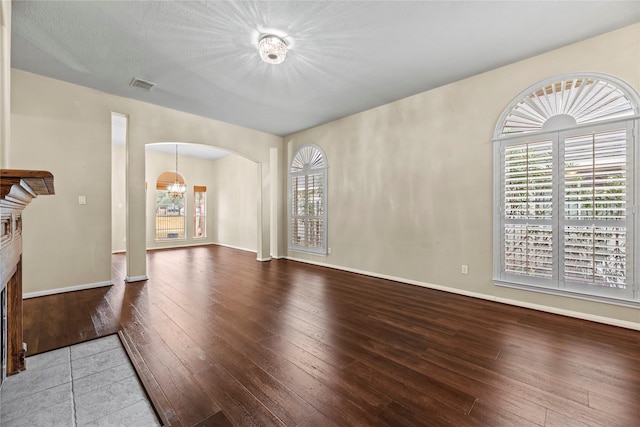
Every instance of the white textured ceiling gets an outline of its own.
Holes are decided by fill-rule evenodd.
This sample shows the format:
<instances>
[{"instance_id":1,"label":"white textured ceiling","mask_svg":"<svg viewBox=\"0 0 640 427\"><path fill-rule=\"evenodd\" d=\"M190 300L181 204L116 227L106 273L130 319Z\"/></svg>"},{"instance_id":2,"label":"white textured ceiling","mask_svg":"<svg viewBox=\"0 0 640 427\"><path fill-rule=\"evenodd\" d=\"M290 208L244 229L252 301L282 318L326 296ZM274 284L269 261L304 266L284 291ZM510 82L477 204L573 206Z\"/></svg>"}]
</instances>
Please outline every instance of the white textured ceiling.
<instances>
[{"instance_id":1,"label":"white textured ceiling","mask_svg":"<svg viewBox=\"0 0 640 427\"><path fill-rule=\"evenodd\" d=\"M284 135L362 111L611 30L640 21L640 1L370 1L281 1L206 2L186 1L21 1L13 2L12 66L17 68L74 83L278 135ZM286 36L291 48L285 62L279 65L263 64L255 48L258 35L274 31ZM128 85L134 76L158 84L150 93Z\"/></svg>"}]
</instances>

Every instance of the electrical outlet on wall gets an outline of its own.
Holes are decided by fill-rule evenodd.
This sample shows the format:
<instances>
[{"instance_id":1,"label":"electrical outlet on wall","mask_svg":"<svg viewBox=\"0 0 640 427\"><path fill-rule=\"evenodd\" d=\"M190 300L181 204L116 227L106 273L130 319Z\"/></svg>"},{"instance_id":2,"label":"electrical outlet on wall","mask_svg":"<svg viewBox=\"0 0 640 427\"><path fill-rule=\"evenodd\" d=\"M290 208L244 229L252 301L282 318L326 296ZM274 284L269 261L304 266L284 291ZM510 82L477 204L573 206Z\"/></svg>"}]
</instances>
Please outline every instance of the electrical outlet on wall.
<instances>
[{"instance_id":1,"label":"electrical outlet on wall","mask_svg":"<svg viewBox=\"0 0 640 427\"><path fill-rule=\"evenodd\" d=\"M467 275L468 273L468 265L462 265L461 268L461 272L463 275Z\"/></svg>"}]
</instances>

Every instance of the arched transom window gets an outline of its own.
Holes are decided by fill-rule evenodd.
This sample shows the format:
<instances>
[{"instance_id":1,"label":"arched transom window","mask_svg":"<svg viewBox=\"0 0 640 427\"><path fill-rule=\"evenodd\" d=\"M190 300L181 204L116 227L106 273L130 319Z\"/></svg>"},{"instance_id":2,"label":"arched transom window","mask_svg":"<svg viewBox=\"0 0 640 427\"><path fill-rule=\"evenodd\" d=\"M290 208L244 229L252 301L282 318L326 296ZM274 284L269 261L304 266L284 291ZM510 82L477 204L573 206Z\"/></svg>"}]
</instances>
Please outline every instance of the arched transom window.
<instances>
[{"instance_id":1,"label":"arched transom window","mask_svg":"<svg viewBox=\"0 0 640 427\"><path fill-rule=\"evenodd\" d=\"M521 93L505 110L496 126L494 168L494 276L495 284L627 304L640 304L640 296L637 283L639 227L634 222L640 184L637 172L637 137L639 98L637 92L623 81L609 76L589 74L550 79L533 86Z\"/></svg>"},{"instance_id":2,"label":"arched transom window","mask_svg":"<svg viewBox=\"0 0 640 427\"><path fill-rule=\"evenodd\" d=\"M293 157L289 172L289 250L326 254L326 196L327 164L325 155L317 145L309 144L299 148Z\"/></svg>"},{"instance_id":3,"label":"arched transom window","mask_svg":"<svg viewBox=\"0 0 640 427\"><path fill-rule=\"evenodd\" d=\"M635 110L630 97L617 85L601 78L584 76L582 77L571 77L542 83L524 92L506 109L500 122L499 136L571 127L582 124L615 119L634 115Z\"/></svg>"}]
</instances>

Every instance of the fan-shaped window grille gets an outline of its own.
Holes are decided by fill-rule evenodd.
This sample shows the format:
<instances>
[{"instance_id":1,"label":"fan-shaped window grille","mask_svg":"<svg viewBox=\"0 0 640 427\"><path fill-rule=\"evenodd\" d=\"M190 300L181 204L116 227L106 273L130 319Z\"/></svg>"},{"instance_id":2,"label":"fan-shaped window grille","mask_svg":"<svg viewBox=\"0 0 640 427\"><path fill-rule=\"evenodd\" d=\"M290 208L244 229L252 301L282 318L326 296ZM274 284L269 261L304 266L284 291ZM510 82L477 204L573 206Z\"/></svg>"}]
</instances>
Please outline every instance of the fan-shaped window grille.
<instances>
[{"instance_id":1,"label":"fan-shaped window grille","mask_svg":"<svg viewBox=\"0 0 640 427\"><path fill-rule=\"evenodd\" d=\"M295 173L311 169L322 169L326 168L326 164L325 157L320 148L314 145L307 145L300 148L295 155L292 161L290 172Z\"/></svg>"},{"instance_id":2,"label":"fan-shaped window grille","mask_svg":"<svg viewBox=\"0 0 640 427\"><path fill-rule=\"evenodd\" d=\"M527 90L516 99L501 122L499 136L570 127L577 124L584 124L631 116L635 113L631 97L616 84L599 77L572 77L541 84Z\"/></svg>"},{"instance_id":3,"label":"fan-shaped window grille","mask_svg":"<svg viewBox=\"0 0 640 427\"><path fill-rule=\"evenodd\" d=\"M640 97L636 91L625 83L609 76L597 75L579 75L547 80L526 90L508 106L496 127L494 158L494 280L498 285L618 303L640 306L640 286L637 279L640 268L640 234L634 217L640 198L640 177L638 173L638 112Z\"/></svg>"},{"instance_id":4,"label":"fan-shaped window grille","mask_svg":"<svg viewBox=\"0 0 640 427\"><path fill-rule=\"evenodd\" d=\"M311 144L300 147L293 157L289 173L289 250L326 254L326 177L327 165L325 155L318 146Z\"/></svg>"}]
</instances>

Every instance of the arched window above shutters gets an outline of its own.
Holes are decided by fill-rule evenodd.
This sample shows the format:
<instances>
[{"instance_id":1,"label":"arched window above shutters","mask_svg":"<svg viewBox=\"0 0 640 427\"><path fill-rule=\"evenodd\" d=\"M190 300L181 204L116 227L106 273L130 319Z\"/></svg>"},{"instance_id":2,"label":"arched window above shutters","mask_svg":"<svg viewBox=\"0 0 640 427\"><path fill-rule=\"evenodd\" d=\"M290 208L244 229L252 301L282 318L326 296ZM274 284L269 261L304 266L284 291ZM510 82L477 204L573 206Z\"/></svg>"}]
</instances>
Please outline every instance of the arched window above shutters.
<instances>
[{"instance_id":1,"label":"arched window above shutters","mask_svg":"<svg viewBox=\"0 0 640 427\"><path fill-rule=\"evenodd\" d=\"M634 107L638 102L636 92L623 81L607 76L596 74L587 74L581 76L561 77L553 78L532 86L524 91L507 107L498 123L495 135L496 137L540 131L555 130L631 116L638 113Z\"/></svg>"},{"instance_id":2,"label":"arched window above shutters","mask_svg":"<svg viewBox=\"0 0 640 427\"><path fill-rule=\"evenodd\" d=\"M326 168L326 163L325 156L320 148L314 145L305 145L298 150L293 158L291 165L290 172L295 173L313 169L322 169Z\"/></svg>"}]
</instances>

